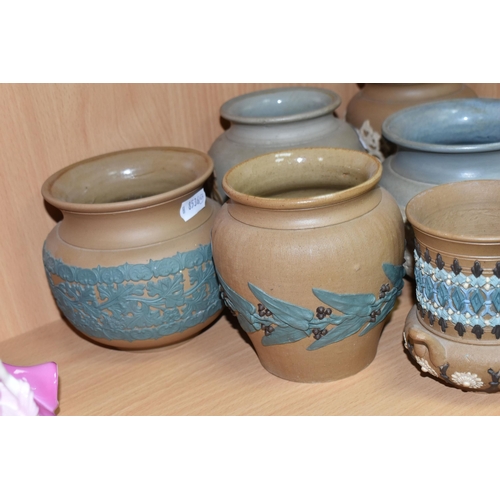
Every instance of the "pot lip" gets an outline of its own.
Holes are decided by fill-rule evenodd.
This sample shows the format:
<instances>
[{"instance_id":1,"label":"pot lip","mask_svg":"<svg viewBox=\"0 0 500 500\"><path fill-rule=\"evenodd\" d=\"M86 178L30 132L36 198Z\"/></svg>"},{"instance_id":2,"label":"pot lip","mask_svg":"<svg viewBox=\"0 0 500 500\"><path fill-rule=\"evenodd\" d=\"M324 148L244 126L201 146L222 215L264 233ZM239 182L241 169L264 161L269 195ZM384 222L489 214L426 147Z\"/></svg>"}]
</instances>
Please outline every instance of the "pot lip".
<instances>
[{"instance_id":1,"label":"pot lip","mask_svg":"<svg viewBox=\"0 0 500 500\"><path fill-rule=\"evenodd\" d=\"M41 193L46 202L65 212L86 213L92 214L101 213L123 212L158 205L178 198L202 186L205 181L209 178L213 171L213 161L209 155L196 149L180 147L170 147L147 147L118 150L88 158L71 164L59 170L50 176L43 184L41 189ZM61 200L51 194L51 190L56 181L67 172L82 165L96 161L108 157L132 153L142 152L153 151L178 152L191 154L203 158L206 162L207 167L205 172L194 180L178 188L151 196L132 200L116 202L91 204L83 203L77 203Z\"/></svg>"},{"instance_id":2,"label":"pot lip","mask_svg":"<svg viewBox=\"0 0 500 500\"><path fill-rule=\"evenodd\" d=\"M493 151L500 150L500 142L496 142L477 144L462 144L458 145L446 144L439 144L410 140L400 135L397 130L393 128L395 122L405 117L411 118L419 113L429 109L443 107L452 107L457 109L457 106L465 106L475 104L481 104L486 105L494 103L498 106L500 105L500 99L478 98L466 98L462 99L450 99L434 101L404 108L392 114L383 121L382 128L382 132L385 137L392 142L400 146L410 149L419 151L439 153L469 153Z\"/></svg>"},{"instance_id":3,"label":"pot lip","mask_svg":"<svg viewBox=\"0 0 500 500\"><path fill-rule=\"evenodd\" d=\"M222 182L223 188L230 200L239 204L257 208L276 210L294 210L316 208L324 207L330 205L342 203L353 199L373 189L378 183L382 175L383 168L381 162L373 156L364 152L344 148L322 147L311 147L307 148L291 148L284 150L260 155L247 160L232 167L224 176ZM346 152L353 156L357 155L366 157L367 161L371 162L376 166L376 170L370 178L360 184L344 190L328 194L316 196L300 198L271 198L245 194L231 187L228 181L239 169L243 168L247 165L265 157L275 157L276 154L288 153L305 154L308 152L321 152L325 153Z\"/></svg>"},{"instance_id":4,"label":"pot lip","mask_svg":"<svg viewBox=\"0 0 500 500\"><path fill-rule=\"evenodd\" d=\"M289 87L280 87L261 90L244 94L231 99L225 102L220 109L220 115L225 119L233 123L258 125L259 124L274 124L287 123L305 120L325 115L331 113L340 106L342 101L340 96L335 91L318 87L293 86ZM298 90L314 93L321 93L330 97L331 101L329 104L310 111L282 116L260 116L246 117L231 110L236 105L246 100L259 96L292 92Z\"/></svg>"},{"instance_id":5,"label":"pot lip","mask_svg":"<svg viewBox=\"0 0 500 500\"><path fill-rule=\"evenodd\" d=\"M453 190L458 185L468 184L470 186L473 184L496 183L500 188L500 180L490 179L482 179L478 180L461 181L445 184L435 186L419 193L409 200L406 206L405 211L408 222L416 229L421 232L439 239L459 242L464 243L475 243L480 244L487 243L500 244L500 235L496 236L483 236L479 235L467 236L435 229L428 226L422 223L416 219L413 213L415 205L423 198L434 195L440 191L446 191Z\"/></svg>"}]
</instances>

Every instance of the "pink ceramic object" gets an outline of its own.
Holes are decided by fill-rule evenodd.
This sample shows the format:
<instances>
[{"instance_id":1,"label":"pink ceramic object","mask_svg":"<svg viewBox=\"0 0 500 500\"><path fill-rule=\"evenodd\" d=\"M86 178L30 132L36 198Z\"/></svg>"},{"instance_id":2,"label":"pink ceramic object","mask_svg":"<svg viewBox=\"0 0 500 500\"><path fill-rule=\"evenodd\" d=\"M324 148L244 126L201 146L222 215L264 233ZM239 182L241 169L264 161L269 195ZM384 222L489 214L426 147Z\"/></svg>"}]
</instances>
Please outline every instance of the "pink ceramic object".
<instances>
[{"instance_id":1,"label":"pink ceramic object","mask_svg":"<svg viewBox=\"0 0 500 500\"><path fill-rule=\"evenodd\" d=\"M58 406L58 368L56 363L50 362L28 367L16 366L0 362L0 416L55 416L54 412Z\"/></svg>"}]
</instances>

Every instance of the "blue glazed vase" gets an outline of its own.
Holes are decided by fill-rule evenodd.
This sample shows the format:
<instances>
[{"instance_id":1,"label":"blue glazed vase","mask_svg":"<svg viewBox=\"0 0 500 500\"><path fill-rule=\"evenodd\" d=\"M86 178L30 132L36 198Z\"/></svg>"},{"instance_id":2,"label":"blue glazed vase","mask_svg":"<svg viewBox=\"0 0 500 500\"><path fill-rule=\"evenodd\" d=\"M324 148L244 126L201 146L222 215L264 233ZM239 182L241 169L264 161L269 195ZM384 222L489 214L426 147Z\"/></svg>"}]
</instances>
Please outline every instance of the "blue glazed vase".
<instances>
[{"instance_id":1,"label":"blue glazed vase","mask_svg":"<svg viewBox=\"0 0 500 500\"><path fill-rule=\"evenodd\" d=\"M434 102L404 109L388 117L383 124L383 135L398 146L398 151L383 162L384 171L380 182L395 198L403 212L409 200L417 194L436 185L467 180L488 179L500 179L500 170L498 166L500 159L500 100L475 98L476 99L459 99Z\"/></svg>"},{"instance_id":2,"label":"blue glazed vase","mask_svg":"<svg viewBox=\"0 0 500 500\"><path fill-rule=\"evenodd\" d=\"M382 136L382 124L386 118L402 109L434 101L477 97L475 92L466 85L459 83L366 83L348 104L346 112L346 121L356 127L369 153L374 155L382 161L396 150L393 144L386 141Z\"/></svg>"},{"instance_id":3,"label":"blue glazed vase","mask_svg":"<svg viewBox=\"0 0 500 500\"><path fill-rule=\"evenodd\" d=\"M198 151L180 148L144 148L113 153L89 159L56 172L45 183L41 191L45 200L63 212L63 219L49 234L43 247L43 260L50 288L59 308L68 321L80 332L99 343L122 349L145 349L178 343L197 334L216 319L222 307L211 251L210 234L218 204L204 195L202 185L212 172L213 164L207 155Z\"/></svg>"},{"instance_id":4,"label":"blue glazed vase","mask_svg":"<svg viewBox=\"0 0 500 500\"><path fill-rule=\"evenodd\" d=\"M463 181L485 179L500 179L500 100L475 98L433 102L404 109L390 116L384 121L382 129L385 137L398 146L398 151L383 162L384 169L380 184L394 196L405 218L405 208L410 199L421 192L441 184ZM413 235L411 227L407 225L407 241L409 245L405 257L407 274L413 276Z\"/></svg>"}]
</instances>

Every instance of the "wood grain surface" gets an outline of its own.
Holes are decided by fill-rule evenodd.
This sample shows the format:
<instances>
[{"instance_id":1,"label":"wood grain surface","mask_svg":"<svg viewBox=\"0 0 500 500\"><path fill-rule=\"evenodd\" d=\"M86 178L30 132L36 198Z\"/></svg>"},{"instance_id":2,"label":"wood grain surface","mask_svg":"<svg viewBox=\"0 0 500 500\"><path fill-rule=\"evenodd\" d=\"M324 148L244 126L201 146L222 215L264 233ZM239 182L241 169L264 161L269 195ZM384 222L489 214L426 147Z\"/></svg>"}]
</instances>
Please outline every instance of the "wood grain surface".
<instances>
[{"instance_id":1,"label":"wood grain surface","mask_svg":"<svg viewBox=\"0 0 500 500\"><path fill-rule=\"evenodd\" d=\"M40 329L0 342L0 352L4 360L16 365L30 365L52 360L58 363L60 386L60 415L380 415L496 415L500 413L499 394L474 393L447 386L420 371L407 355L402 344L402 330L406 316L413 304L413 284L406 281L403 292L391 317L382 334L377 356L366 369L347 379L323 384L301 384L280 379L268 373L261 365L254 351L232 319L225 315L199 336L183 344L166 349L140 353L122 352L98 346L80 337L61 320Z\"/></svg>"}]
</instances>

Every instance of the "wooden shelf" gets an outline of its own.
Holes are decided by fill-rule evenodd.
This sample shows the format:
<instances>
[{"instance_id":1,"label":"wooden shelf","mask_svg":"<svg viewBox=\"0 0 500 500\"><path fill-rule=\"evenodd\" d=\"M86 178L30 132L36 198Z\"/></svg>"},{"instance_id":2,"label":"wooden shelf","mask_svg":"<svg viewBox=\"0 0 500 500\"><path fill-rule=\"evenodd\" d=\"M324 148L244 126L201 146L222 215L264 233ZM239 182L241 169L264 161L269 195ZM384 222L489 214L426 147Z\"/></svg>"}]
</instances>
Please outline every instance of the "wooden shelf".
<instances>
[{"instance_id":1,"label":"wooden shelf","mask_svg":"<svg viewBox=\"0 0 500 500\"><path fill-rule=\"evenodd\" d=\"M60 393L59 415L498 415L498 396L494 394L469 393L445 385L420 372L417 366L411 362L402 345L402 330L406 316L413 303L412 282L406 282L402 295L382 335L377 356L371 365L353 377L325 384L301 384L282 380L268 373L261 365L254 351L232 319L225 315L199 336L181 345L148 352L122 352L98 346L79 336L62 320L7 340L0 343L0 357L10 364L29 365L55 360L59 367Z\"/></svg>"},{"instance_id":2,"label":"wooden shelf","mask_svg":"<svg viewBox=\"0 0 500 500\"><path fill-rule=\"evenodd\" d=\"M61 319L47 282L40 256L43 242L59 216L43 202L39 188L49 175L73 162L115 150L160 145L174 145L207 151L222 130L219 109L222 103L237 95L282 84L237 83L225 84L41 84L0 84L0 131L5 146L0 152L3 169L0 184L0 203L5 214L3 232L5 244L0 246L2 289L2 328L0 332L0 359L12 364L30 365L52 360L58 363L60 372L60 415L446 415L496 415L498 395L467 393L444 385L425 375L410 361L402 346L401 334L405 318L412 304L412 285L407 283L402 297L382 335L379 351L373 363L354 377L326 384L304 385L281 380L262 368L255 353L230 318L224 316L200 336L174 348L145 353L120 352L98 346L80 337ZM336 113L343 118L348 101L360 90L355 83L310 83L340 93L343 102ZM482 97L500 98L500 84L468 84Z\"/></svg>"}]
</instances>

